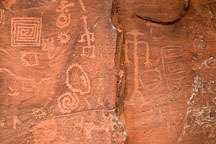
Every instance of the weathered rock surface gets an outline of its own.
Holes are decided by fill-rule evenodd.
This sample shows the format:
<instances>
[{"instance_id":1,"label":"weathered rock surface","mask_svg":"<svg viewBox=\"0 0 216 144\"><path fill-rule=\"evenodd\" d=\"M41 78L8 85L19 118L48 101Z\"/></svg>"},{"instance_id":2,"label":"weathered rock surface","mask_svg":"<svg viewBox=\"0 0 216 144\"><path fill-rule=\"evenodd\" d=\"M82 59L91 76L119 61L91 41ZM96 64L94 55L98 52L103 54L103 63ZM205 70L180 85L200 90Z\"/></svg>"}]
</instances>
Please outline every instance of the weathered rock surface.
<instances>
[{"instance_id":1,"label":"weathered rock surface","mask_svg":"<svg viewBox=\"0 0 216 144\"><path fill-rule=\"evenodd\" d=\"M216 58L215 40L216 32L216 0L121 0L13 0L0 0L0 143L5 144L112 144L216 144Z\"/></svg>"},{"instance_id":2,"label":"weathered rock surface","mask_svg":"<svg viewBox=\"0 0 216 144\"><path fill-rule=\"evenodd\" d=\"M116 43L116 32L112 27L110 17L112 1L90 0L29 0L25 1L19 0L3 0L0 4L0 90L0 143L5 144L25 144L29 143L42 144L46 144L53 143L57 144L86 143L96 144L107 143L124 143L126 137L126 133L123 126L115 115L115 91L114 62Z\"/></svg>"},{"instance_id":3,"label":"weathered rock surface","mask_svg":"<svg viewBox=\"0 0 216 144\"><path fill-rule=\"evenodd\" d=\"M211 144L216 143L216 124L215 107L216 109L215 98L216 94L215 89L216 71L215 66L216 62L215 43L215 7L216 1L207 1L203 0L199 1L193 0L189 1L167 0L153 0L149 1L135 0L115 0L113 7L112 20L119 33L118 35L117 56L118 61L117 66L118 70L122 75L122 82L118 84L118 110L119 116L124 123L128 132L128 137L129 143L138 144L175 144L179 143L186 144Z\"/></svg>"}]
</instances>

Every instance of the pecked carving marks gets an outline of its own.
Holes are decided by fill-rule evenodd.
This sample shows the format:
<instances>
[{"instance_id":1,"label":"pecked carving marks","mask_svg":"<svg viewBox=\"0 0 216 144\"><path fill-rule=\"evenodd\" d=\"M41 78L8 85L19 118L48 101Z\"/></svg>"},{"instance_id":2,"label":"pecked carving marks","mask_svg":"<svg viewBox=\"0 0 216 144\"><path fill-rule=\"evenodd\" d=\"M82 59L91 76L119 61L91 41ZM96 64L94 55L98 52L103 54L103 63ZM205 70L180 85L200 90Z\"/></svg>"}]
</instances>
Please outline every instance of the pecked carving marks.
<instances>
[{"instance_id":1,"label":"pecked carving marks","mask_svg":"<svg viewBox=\"0 0 216 144\"><path fill-rule=\"evenodd\" d=\"M95 41L94 33L90 32L88 29L87 20L87 16L83 16L82 18L84 23L84 27L85 33L82 35L80 40L78 41L82 43L85 42L87 42L87 46L83 46L82 53L82 55L80 56L84 57L88 57L94 59L96 57L95 54L95 46L91 45L93 44L91 43ZM86 49L90 49L91 50L91 54L86 54Z\"/></svg>"},{"instance_id":2,"label":"pecked carving marks","mask_svg":"<svg viewBox=\"0 0 216 144\"><path fill-rule=\"evenodd\" d=\"M0 9L0 27L3 26L5 18L4 10Z\"/></svg>"},{"instance_id":3,"label":"pecked carving marks","mask_svg":"<svg viewBox=\"0 0 216 144\"><path fill-rule=\"evenodd\" d=\"M128 57L128 44L133 44L134 46L133 54L134 56L134 61L133 59L134 67L134 90L132 94L131 99L131 100L133 104L136 98L137 100L139 96L139 99L143 99L143 95L139 89L140 88L139 81L139 67L138 50L138 44L144 44L146 47L145 60L146 60L144 64L147 66L150 66L151 64L149 57L149 43L144 41L140 41L138 40L138 36L142 36L144 34L136 30L131 30L133 31L126 33L133 36L133 40L127 40L126 39L124 48L125 52L125 64L127 65L132 64Z\"/></svg>"},{"instance_id":4,"label":"pecked carving marks","mask_svg":"<svg viewBox=\"0 0 216 144\"><path fill-rule=\"evenodd\" d=\"M58 98L58 105L60 109L61 112L64 113L69 113L74 110L78 107L79 101L77 94L73 93L73 94L69 92L67 92L65 93Z\"/></svg>"},{"instance_id":5,"label":"pecked carving marks","mask_svg":"<svg viewBox=\"0 0 216 144\"><path fill-rule=\"evenodd\" d=\"M41 34L42 20L41 18L25 17L15 17L17 18L12 18L11 23L11 46L16 47L26 47L30 46L31 47L39 47L41 43Z\"/></svg>"},{"instance_id":6,"label":"pecked carving marks","mask_svg":"<svg viewBox=\"0 0 216 144\"><path fill-rule=\"evenodd\" d=\"M38 61L37 54L34 52L27 52L23 53L21 57L21 61L23 66L37 66L38 65Z\"/></svg>"},{"instance_id":7,"label":"pecked carving marks","mask_svg":"<svg viewBox=\"0 0 216 144\"><path fill-rule=\"evenodd\" d=\"M64 0L62 0L56 11L56 12L60 13L56 21L56 26L60 28L63 28L69 26L69 25L71 21L71 14L69 13L69 9L67 9L74 6L74 3L68 3L68 1Z\"/></svg>"},{"instance_id":8,"label":"pecked carving marks","mask_svg":"<svg viewBox=\"0 0 216 144\"><path fill-rule=\"evenodd\" d=\"M66 74L67 78L66 79L66 83L69 88L72 92L77 92L81 94L85 94L89 93L91 89L90 82L90 81L86 73L83 69L81 65L75 64L73 64L67 69Z\"/></svg>"},{"instance_id":9,"label":"pecked carving marks","mask_svg":"<svg viewBox=\"0 0 216 144\"><path fill-rule=\"evenodd\" d=\"M168 47L163 47L161 51L162 60L164 75L167 76L174 75L182 73L186 72L185 71L184 66L181 60L182 60L182 51L183 53L182 47L178 46L166 46Z\"/></svg>"}]
</instances>

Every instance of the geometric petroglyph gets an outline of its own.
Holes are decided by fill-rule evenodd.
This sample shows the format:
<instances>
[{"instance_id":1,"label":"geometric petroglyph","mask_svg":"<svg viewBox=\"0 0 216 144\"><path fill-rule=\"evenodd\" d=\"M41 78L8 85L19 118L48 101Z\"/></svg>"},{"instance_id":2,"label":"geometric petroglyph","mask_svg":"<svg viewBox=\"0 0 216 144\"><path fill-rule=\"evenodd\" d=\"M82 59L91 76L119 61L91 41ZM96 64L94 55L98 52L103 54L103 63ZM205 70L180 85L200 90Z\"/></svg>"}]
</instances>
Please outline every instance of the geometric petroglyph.
<instances>
[{"instance_id":1,"label":"geometric petroglyph","mask_svg":"<svg viewBox=\"0 0 216 144\"><path fill-rule=\"evenodd\" d=\"M182 73L186 72L185 71L184 66L182 62L182 54L183 50L182 47L178 46L166 46L168 47L163 47L161 50L162 61L164 74L168 76L169 75L177 74Z\"/></svg>"},{"instance_id":2,"label":"geometric petroglyph","mask_svg":"<svg viewBox=\"0 0 216 144\"><path fill-rule=\"evenodd\" d=\"M74 110L78 107L79 101L77 94L73 93L73 94L69 92L67 92L65 93L58 98L58 105L60 109L61 112L64 113L69 113Z\"/></svg>"},{"instance_id":3,"label":"geometric petroglyph","mask_svg":"<svg viewBox=\"0 0 216 144\"><path fill-rule=\"evenodd\" d=\"M70 37L70 35L68 33L62 32L63 33L59 33L57 38L59 38L57 39L61 42L59 43L66 44L68 41L69 43Z\"/></svg>"},{"instance_id":4,"label":"geometric petroglyph","mask_svg":"<svg viewBox=\"0 0 216 144\"><path fill-rule=\"evenodd\" d=\"M4 10L0 9L0 27L3 26L5 18Z\"/></svg>"},{"instance_id":5,"label":"geometric petroglyph","mask_svg":"<svg viewBox=\"0 0 216 144\"><path fill-rule=\"evenodd\" d=\"M69 26L69 25L71 21L71 14L68 14L69 10L68 8L71 7L75 6L74 5L74 3L69 3L65 0L62 0L59 6L57 7L60 8L55 11L60 13L58 17L56 22L56 26L60 28L65 28L63 27Z\"/></svg>"},{"instance_id":6,"label":"geometric petroglyph","mask_svg":"<svg viewBox=\"0 0 216 144\"><path fill-rule=\"evenodd\" d=\"M23 66L34 66L38 65L38 61L37 54L34 52L27 52L23 53L21 57L21 61Z\"/></svg>"},{"instance_id":7,"label":"geometric petroglyph","mask_svg":"<svg viewBox=\"0 0 216 144\"><path fill-rule=\"evenodd\" d=\"M40 108L34 108L32 111L32 116L37 119L41 119L45 117L47 114L44 109Z\"/></svg>"},{"instance_id":8,"label":"geometric petroglyph","mask_svg":"<svg viewBox=\"0 0 216 144\"><path fill-rule=\"evenodd\" d=\"M91 45L93 44L91 43L95 41L94 33L93 33L88 30L87 21L87 16L83 16L82 18L84 22L84 27L85 33L82 35L80 40L78 41L82 43L87 42L87 46L85 46L83 47L81 56L84 57L88 57L94 59L96 57L95 54L95 46ZM90 51L91 54L90 55L86 54L86 49L90 49L91 53Z\"/></svg>"},{"instance_id":9,"label":"geometric petroglyph","mask_svg":"<svg viewBox=\"0 0 216 144\"><path fill-rule=\"evenodd\" d=\"M86 73L83 69L81 65L77 64L72 64L67 70L66 74L67 78L66 79L66 83L69 89L73 92L77 92L81 94L85 94L89 93L91 89L90 85L90 81Z\"/></svg>"},{"instance_id":10,"label":"geometric petroglyph","mask_svg":"<svg viewBox=\"0 0 216 144\"><path fill-rule=\"evenodd\" d=\"M42 50L48 50L53 49L54 46L55 48L54 41L53 37L50 38L43 38L42 41Z\"/></svg>"},{"instance_id":11,"label":"geometric petroglyph","mask_svg":"<svg viewBox=\"0 0 216 144\"><path fill-rule=\"evenodd\" d=\"M144 89L150 90L154 90L154 89L158 88L158 87L162 81L162 78L161 71L156 68L154 69L146 70L141 74L139 79L141 84L142 85Z\"/></svg>"},{"instance_id":12,"label":"geometric petroglyph","mask_svg":"<svg viewBox=\"0 0 216 144\"><path fill-rule=\"evenodd\" d=\"M14 47L29 47L27 46L34 47L39 47L41 42L41 34L42 20L41 18L25 17L15 17L17 18L12 18L11 23L11 45Z\"/></svg>"}]
</instances>

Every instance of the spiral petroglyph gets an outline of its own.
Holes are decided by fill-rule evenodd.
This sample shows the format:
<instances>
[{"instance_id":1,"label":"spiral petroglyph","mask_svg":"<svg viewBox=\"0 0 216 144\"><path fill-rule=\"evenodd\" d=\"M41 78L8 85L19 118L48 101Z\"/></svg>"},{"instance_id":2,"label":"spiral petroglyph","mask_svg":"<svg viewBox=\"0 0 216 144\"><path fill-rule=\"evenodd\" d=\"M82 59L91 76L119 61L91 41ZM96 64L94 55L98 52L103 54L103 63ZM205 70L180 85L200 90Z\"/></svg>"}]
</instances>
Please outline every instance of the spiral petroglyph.
<instances>
[{"instance_id":1,"label":"spiral petroglyph","mask_svg":"<svg viewBox=\"0 0 216 144\"><path fill-rule=\"evenodd\" d=\"M64 113L69 113L74 110L78 107L79 99L78 101L78 97L74 92L73 94L69 92L67 92L65 93L58 98L58 105L60 109L61 112Z\"/></svg>"}]
</instances>

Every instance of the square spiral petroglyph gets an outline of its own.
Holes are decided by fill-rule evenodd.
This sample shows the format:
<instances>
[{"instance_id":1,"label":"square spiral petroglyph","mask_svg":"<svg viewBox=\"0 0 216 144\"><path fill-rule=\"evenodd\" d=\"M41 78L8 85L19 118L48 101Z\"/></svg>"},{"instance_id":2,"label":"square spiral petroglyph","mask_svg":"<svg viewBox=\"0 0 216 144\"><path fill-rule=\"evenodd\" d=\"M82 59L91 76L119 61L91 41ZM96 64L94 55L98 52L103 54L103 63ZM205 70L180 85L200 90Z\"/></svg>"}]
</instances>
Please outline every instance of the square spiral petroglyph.
<instances>
[{"instance_id":1,"label":"square spiral petroglyph","mask_svg":"<svg viewBox=\"0 0 216 144\"><path fill-rule=\"evenodd\" d=\"M41 32L42 20L41 18L23 17L15 17L17 18L12 18L11 23L11 45L14 47L24 47L28 46L32 47L36 47L40 46L41 42Z\"/></svg>"},{"instance_id":2,"label":"square spiral petroglyph","mask_svg":"<svg viewBox=\"0 0 216 144\"><path fill-rule=\"evenodd\" d=\"M4 10L0 9L0 26L3 26L5 17L4 12Z\"/></svg>"}]
</instances>

